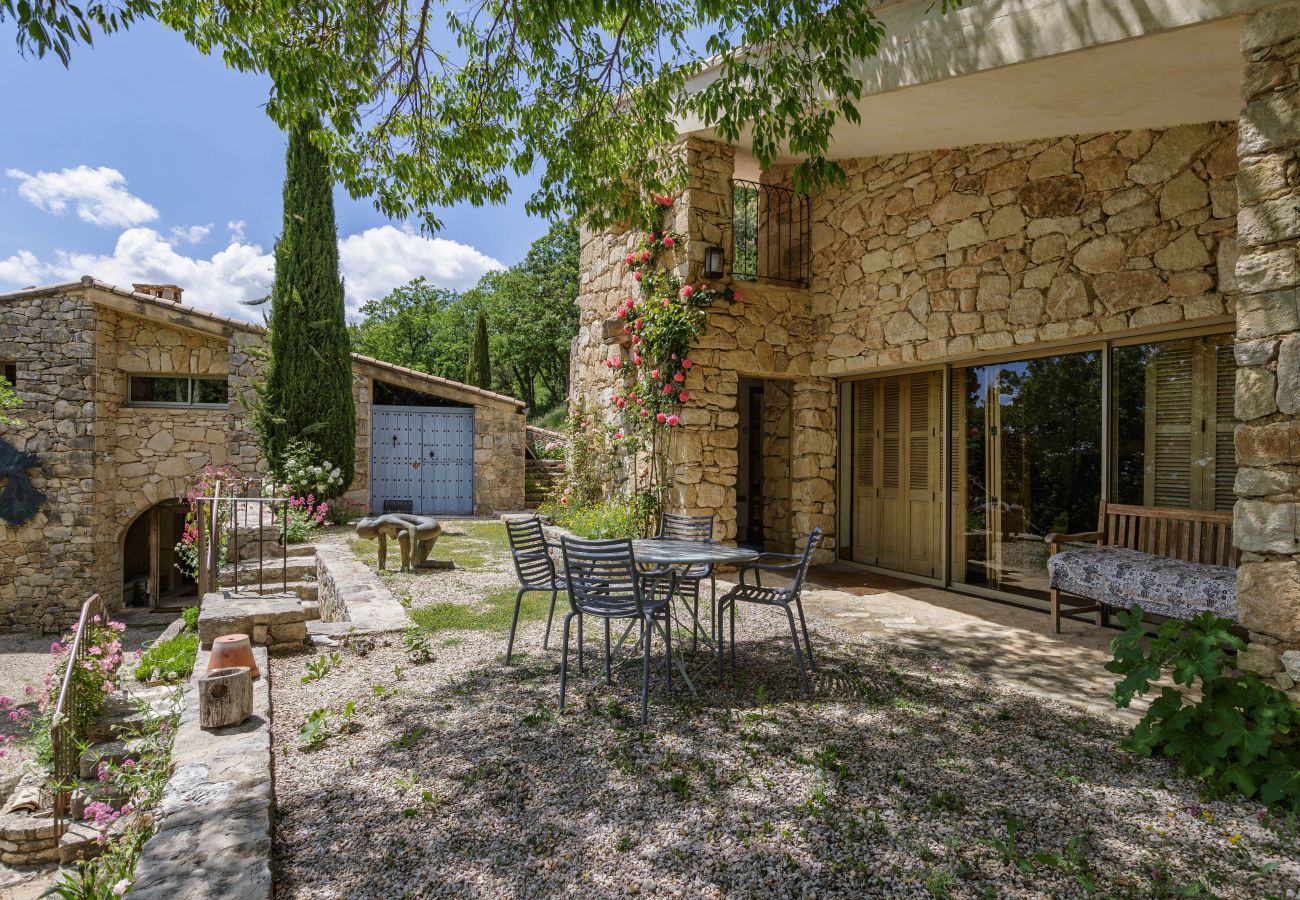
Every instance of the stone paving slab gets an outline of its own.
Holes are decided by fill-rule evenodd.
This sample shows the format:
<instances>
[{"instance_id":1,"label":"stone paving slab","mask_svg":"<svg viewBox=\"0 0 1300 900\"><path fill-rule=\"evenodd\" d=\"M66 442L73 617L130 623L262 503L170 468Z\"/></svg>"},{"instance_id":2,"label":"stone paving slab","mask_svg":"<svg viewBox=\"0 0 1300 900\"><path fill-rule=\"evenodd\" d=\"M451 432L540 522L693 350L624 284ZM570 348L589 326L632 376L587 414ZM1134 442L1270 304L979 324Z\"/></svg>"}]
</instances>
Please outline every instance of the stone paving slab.
<instances>
[{"instance_id":1,"label":"stone paving slab","mask_svg":"<svg viewBox=\"0 0 1300 900\"><path fill-rule=\"evenodd\" d=\"M195 673L187 687L172 755L173 771L159 806L159 831L146 843L138 863L131 896L156 900L188 900L192 898L268 898L272 896L271 841L274 807L271 754L269 668L266 648L254 647L254 656L263 675L254 681L253 714L241 725L205 731L199 727L197 678L206 670L209 653L201 650L196 660Z\"/></svg>"},{"instance_id":2,"label":"stone paving slab","mask_svg":"<svg viewBox=\"0 0 1300 900\"><path fill-rule=\"evenodd\" d=\"M249 635L253 643L279 645L296 643L300 646L306 639L306 615L297 596L253 595L232 596L225 592L208 594L203 600L198 626L201 646L210 649L213 640L221 635L240 633Z\"/></svg>"}]
</instances>

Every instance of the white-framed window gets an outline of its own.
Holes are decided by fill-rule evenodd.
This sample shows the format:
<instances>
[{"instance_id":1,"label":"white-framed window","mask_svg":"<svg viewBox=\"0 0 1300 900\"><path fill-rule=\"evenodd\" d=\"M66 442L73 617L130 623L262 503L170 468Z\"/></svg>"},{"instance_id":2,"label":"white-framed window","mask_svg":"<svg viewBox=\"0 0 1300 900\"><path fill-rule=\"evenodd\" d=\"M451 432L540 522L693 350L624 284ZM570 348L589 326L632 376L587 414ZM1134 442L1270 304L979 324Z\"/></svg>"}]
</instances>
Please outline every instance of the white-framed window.
<instances>
[{"instance_id":1,"label":"white-framed window","mask_svg":"<svg viewBox=\"0 0 1300 900\"><path fill-rule=\"evenodd\" d=\"M226 407L230 401L227 378L196 378L185 376L146 376L132 375L129 380L128 401L132 406L163 407L196 407L219 408Z\"/></svg>"}]
</instances>

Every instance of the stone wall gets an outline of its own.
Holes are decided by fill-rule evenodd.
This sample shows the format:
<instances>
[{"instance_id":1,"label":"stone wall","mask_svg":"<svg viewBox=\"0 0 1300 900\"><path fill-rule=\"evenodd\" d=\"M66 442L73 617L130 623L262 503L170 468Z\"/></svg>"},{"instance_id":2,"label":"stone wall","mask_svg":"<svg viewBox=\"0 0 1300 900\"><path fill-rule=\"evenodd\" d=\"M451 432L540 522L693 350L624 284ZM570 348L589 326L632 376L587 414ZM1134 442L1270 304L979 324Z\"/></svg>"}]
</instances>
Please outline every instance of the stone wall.
<instances>
[{"instance_id":1,"label":"stone wall","mask_svg":"<svg viewBox=\"0 0 1300 900\"><path fill-rule=\"evenodd\" d=\"M17 360L21 426L0 430L0 434L18 450L36 454L41 464L28 473L45 498L33 520L16 527L0 520L0 628L54 632L70 624L87 595L98 591L112 609L121 605L123 543L131 522L154 505L181 497L203 465L230 465L242 475L266 470L246 409L253 383L264 363L264 334L259 328L125 296L91 282L71 288L26 292L0 303L0 359ZM524 418L518 405L506 398L468 397L486 404L476 409L475 462L476 508L481 513L524 507ZM231 401L226 408L130 406L127 400L131 374L228 377ZM356 472L348 496L355 507L368 508L371 380L360 374L354 381L358 423ZM412 372L407 385L427 390L429 385Z\"/></svg>"},{"instance_id":2,"label":"stone wall","mask_svg":"<svg viewBox=\"0 0 1300 900\"><path fill-rule=\"evenodd\" d=\"M1235 266L1241 296L1237 307L1235 352L1239 366L1236 394L1238 468L1234 514L1234 542L1243 551L1238 576L1238 600L1243 624L1251 631L1252 643L1244 664L1266 675L1276 675L1283 688L1294 688L1300 665L1284 673L1280 655L1300 648L1300 406L1300 266L1297 262L1297 242L1300 238L1300 60L1300 8L1291 4L1249 16L1243 29L1242 48L1245 59L1242 90L1245 105L1240 119L1238 192L1241 204L1237 234L1242 253Z\"/></svg>"},{"instance_id":3,"label":"stone wall","mask_svg":"<svg viewBox=\"0 0 1300 900\"><path fill-rule=\"evenodd\" d=\"M934 361L1032 344L1222 318L1231 314L1236 251L1235 128L1229 123L1203 123L1160 131L1140 130L1008 144L986 145L847 161L848 183L813 200L812 269L816 323L812 369L816 374L841 375L914 362Z\"/></svg>"},{"instance_id":4,"label":"stone wall","mask_svg":"<svg viewBox=\"0 0 1300 900\"><path fill-rule=\"evenodd\" d=\"M39 466L26 472L45 499L32 519L15 527L0 519L0 623L13 630L52 631L74 619L92 588L85 575L96 570L98 546L104 538L93 476L98 439L94 428L96 310L88 298L80 294L54 298L36 297L0 305L0 357L17 360L17 393L24 403L18 411L24 425L0 428L0 437L18 449L38 456Z\"/></svg>"},{"instance_id":5,"label":"stone wall","mask_svg":"<svg viewBox=\"0 0 1300 900\"><path fill-rule=\"evenodd\" d=\"M787 379L790 388L789 539L796 544L815 526L828 533L820 561L835 550L836 378L909 364L963 359L1033 345L1229 322L1236 305L1236 129L1233 123L1200 123L1162 130L1139 130L847 160L847 183L812 199L811 282L807 290L764 283L742 284L743 302L710 310L706 332L695 344L688 405L674 447L676 474L675 509L718 515L724 537L733 538L738 417L736 397L740 377ZM636 289L623 260L640 235L607 232L583 235L580 331L573 352L573 396L606 409L620 376L603 365L622 328L609 320L620 301ZM730 253L733 148L691 138L679 146L686 156L689 185L674 208L672 226L687 237L673 262L679 277L698 282L705 246L720 245ZM763 180L783 184L787 173L775 170Z\"/></svg>"}]
</instances>

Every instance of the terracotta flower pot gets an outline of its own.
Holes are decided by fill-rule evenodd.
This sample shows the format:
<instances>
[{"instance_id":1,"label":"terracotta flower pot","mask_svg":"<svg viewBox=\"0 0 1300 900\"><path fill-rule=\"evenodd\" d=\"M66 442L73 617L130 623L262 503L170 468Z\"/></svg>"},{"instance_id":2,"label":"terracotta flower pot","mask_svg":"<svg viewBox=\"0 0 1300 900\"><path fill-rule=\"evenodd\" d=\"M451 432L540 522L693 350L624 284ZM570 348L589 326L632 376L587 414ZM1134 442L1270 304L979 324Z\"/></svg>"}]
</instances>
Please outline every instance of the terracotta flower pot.
<instances>
[{"instance_id":1,"label":"terracotta flower pot","mask_svg":"<svg viewBox=\"0 0 1300 900\"><path fill-rule=\"evenodd\" d=\"M253 656L249 637L244 634L232 634L214 638L208 665L206 671L211 672L217 668L247 666L253 678L258 678L260 673Z\"/></svg>"}]
</instances>

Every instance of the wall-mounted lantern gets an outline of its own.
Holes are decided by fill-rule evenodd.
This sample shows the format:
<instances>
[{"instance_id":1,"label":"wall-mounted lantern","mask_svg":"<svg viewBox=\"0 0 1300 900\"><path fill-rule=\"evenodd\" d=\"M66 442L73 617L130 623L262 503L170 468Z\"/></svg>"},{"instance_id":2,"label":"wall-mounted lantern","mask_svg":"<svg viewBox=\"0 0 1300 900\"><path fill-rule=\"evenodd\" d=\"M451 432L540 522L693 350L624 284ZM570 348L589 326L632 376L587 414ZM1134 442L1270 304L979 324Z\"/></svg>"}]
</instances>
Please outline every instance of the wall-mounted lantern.
<instances>
[{"instance_id":1,"label":"wall-mounted lantern","mask_svg":"<svg viewBox=\"0 0 1300 900\"><path fill-rule=\"evenodd\" d=\"M719 279L724 275L724 252L722 247L710 246L705 248L704 256L703 275L704 279Z\"/></svg>"}]
</instances>

